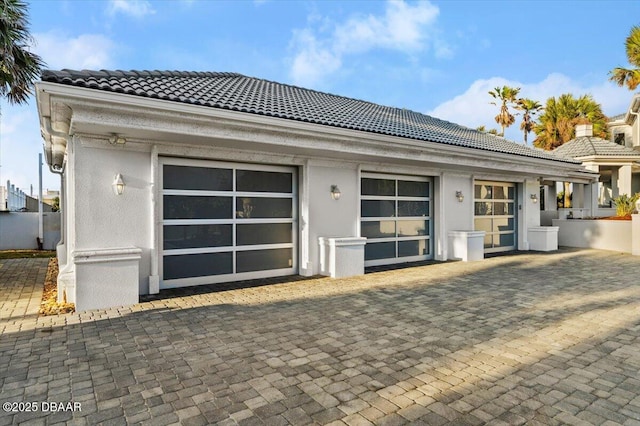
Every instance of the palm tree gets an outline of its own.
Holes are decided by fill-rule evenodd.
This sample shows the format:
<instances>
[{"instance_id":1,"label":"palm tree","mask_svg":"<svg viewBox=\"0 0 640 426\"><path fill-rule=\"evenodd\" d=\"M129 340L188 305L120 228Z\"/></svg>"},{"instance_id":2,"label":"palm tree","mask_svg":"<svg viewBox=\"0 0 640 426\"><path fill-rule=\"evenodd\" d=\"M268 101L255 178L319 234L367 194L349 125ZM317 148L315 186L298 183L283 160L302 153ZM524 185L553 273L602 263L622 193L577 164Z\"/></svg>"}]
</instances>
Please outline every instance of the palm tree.
<instances>
[{"instance_id":1,"label":"palm tree","mask_svg":"<svg viewBox=\"0 0 640 426\"><path fill-rule=\"evenodd\" d=\"M505 85L501 88L497 87L492 91L488 92L493 98L500 101L500 113L495 117L495 121L500 125L502 129L501 136L504 136L505 128L511 126L515 121L515 117L509 112L508 105L516 102L516 98L521 88L513 88ZM495 101L490 103L494 105L499 105Z\"/></svg>"},{"instance_id":2,"label":"palm tree","mask_svg":"<svg viewBox=\"0 0 640 426\"><path fill-rule=\"evenodd\" d=\"M624 86L626 84L629 90L635 90L640 83L640 26L633 26L628 37L626 38L625 45L626 52L629 63L636 68L628 69L617 67L609 72L611 81L613 81L620 86Z\"/></svg>"},{"instance_id":3,"label":"palm tree","mask_svg":"<svg viewBox=\"0 0 640 426\"><path fill-rule=\"evenodd\" d=\"M563 94L557 99L553 97L549 98L544 109L544 113L539 116L539 122L535 123L533 130L537 136L533 143L536 147L548 150L552 150L574 138L576 124L589 123L593 125L593 135L607 139L606 117L603 113L600 105L588 94L575 99L572 94Z\"/></svg>"},{"instance_id":4,"label":"palm tree","mask_svg":"<svg viewBox=\"0 0 640 426\"><path fill-rule=\"evenodd\" d=\"M27 4L21 0L0 0L0 96L7 98L10 103L15 104L25 103L32 92L33 83L39 76L44 63L40 57L28 51L28 46L33 41L28 31L29 23L27 13Z\"/></svg>"},{"instance_id":5,"label":"palm tree","mask_svg":"<svg viewBox=\"0 0 640 426\"><path fill-rule=\"evenodd\" d=\"M526 98L521 98L517 100L515 108L518 110L523 111L523 117L522 121L520 125L520 129L524 131L524 144L526 145L528 141L528 134L533 130L534 124L532 120L532 116L533 116L542 110L542 106L539 102Z\"/></svg>"}]
</instances>

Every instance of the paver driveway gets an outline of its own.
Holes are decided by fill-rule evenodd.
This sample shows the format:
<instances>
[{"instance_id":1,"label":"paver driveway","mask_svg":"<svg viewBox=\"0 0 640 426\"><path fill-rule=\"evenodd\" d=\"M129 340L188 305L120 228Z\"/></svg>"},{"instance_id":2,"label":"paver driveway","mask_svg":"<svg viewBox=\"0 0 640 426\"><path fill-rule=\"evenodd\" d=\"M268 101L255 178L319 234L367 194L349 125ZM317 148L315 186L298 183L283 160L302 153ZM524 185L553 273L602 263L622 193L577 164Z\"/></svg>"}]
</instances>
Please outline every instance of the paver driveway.
<instances>
[{"instance_id":1,"label":"paver driveway","mask_svg":"<svg viewBox=\"0 0 640 426\"><path fill-rule=\"evenodd\" d=\"M526 254L493 258L473 263L447 263L369 274L363 277L335 280L323 278L249 288L203 293L201 289L160 294L162 298L141 303L133 307L51 317L0 320L0 402L39 402L39 412L0 413L0 424L69 422L75 424L175 423L192 424L405 424L640 424L640 258L612 252L563 250L552 254ZM81 411L42 412L43 402L80 403ZM13 265L6 260L0 273Z\"/></svg>"}]
</instances>

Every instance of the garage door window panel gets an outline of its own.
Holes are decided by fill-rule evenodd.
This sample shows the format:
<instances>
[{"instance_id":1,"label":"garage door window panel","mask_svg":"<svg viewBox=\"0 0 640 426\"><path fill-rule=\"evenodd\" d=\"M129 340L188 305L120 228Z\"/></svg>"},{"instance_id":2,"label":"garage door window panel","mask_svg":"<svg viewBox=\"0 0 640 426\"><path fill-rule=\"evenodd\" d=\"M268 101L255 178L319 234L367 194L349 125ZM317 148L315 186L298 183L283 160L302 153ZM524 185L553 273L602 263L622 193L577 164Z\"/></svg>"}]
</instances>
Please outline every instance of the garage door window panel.
<instances>
[{"instance_id":1,"label":"garage door window panel","mask_svg":"<svg viewBox=\"0 0 640 426\"><path fill-rule=\"evenodd\" d=\"M292 266L292 258L293 254L291 248L285 248L281 249L258 250L244 251L237 251L236 269L237 273L277 269L285 269Z\"/></svg>"},{"instance_id":2,"label":"garage door window panel","mask_svg":"<svg viewBox=\"0 0 640 426\"><path fill-rule=\"evenodd\" d=\"M176 195L165 195L163 201L164 219L228 219L232 217L232 197L206 196Z\"/></svg>"},{"instance_id":3,"label":"garage door window panel","mask_svg":"<svg viewBox=\"0 0 640 426\"><path fill-rule=\"evenodd\" d=\"M278 218L292 218L293 208L293 201L291 197L284 198L250 197L238 196L236 199L236 218L243 219Z\"/></svg>"},{"instance_id":4,"label":"garage door window panel","mask_svg":"<svg viewBox=\"0 0 640 426\"><path fill-rule=\"evenodd\" d=\"M233 183L233 169L225 169L202 167L196 167L173 165L165 165L163 168L163 189L193 190L220 191L231 191Z\"/></svg>"},{"instance_id":5,"label":"garage door window panel","mask_svg":"<svg viewBox=\"0 0 640 426\"><path fill-rule=\"evenodd\" d=\"M231 252L222 252L220 253L209 253L181 255L165 256L163 260L163 272L165 280L220 275L233 273L233 256Z\"/></svg>"},{"instance_id":6,"label":"garage door window panel","mask_svg":"<svg viewBox=\"0 0 640 426\"><path fill-rule=\"evenodd\" d=\"M293 189L292 173L273 172L269 171L243 170L236 170L236 190L242 192L257 192L286 193L291 194Z\"/></svg>"},{"instance_id":7,"label":"garage door window panel","mask_svg":"<svg viewBox=\"0 0 640 426\"><path fill-rule=\"evenodd\" d=\"M164 241L163 246L164 250L212 247L220 247L231 246L233 242L232 233L232 225L228 224L226 225L211 224L207 225L166 225L163 227Z\"/></svg>"},{"instance_id":8,"label":"garage door window panel","mask_svg":"<svg viewBox=\"0 0 640 426\"><path fill-rule=\"evenodd\" d=\"M293 243L293 232L291 223L277 224L279 223L273 224L237 224L236 227L237 233L236 242L237 246L254 245Z\"/></svg>"}]
</instances>

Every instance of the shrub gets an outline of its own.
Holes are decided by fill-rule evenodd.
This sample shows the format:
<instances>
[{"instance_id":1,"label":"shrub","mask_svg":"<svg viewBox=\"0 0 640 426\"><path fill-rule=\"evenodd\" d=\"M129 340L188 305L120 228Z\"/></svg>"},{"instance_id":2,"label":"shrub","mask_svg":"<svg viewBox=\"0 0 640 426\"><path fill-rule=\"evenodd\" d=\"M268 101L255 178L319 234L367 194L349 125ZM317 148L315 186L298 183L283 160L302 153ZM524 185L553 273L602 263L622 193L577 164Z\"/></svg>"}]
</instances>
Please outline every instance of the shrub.
<instances>
[{"instance_id":1,"label":"shrub","mask_svg":"<svg viewBox=\"0 0 640 426\"><path fill-rule=\"evenodd\" d=\"M635 208L635 204L640 198L640 193L637 193L631 196L624 194L613 199L613 203L615 204L616 208L616 216L629 216L634 212Z\"/></svg>"}]
</instances>

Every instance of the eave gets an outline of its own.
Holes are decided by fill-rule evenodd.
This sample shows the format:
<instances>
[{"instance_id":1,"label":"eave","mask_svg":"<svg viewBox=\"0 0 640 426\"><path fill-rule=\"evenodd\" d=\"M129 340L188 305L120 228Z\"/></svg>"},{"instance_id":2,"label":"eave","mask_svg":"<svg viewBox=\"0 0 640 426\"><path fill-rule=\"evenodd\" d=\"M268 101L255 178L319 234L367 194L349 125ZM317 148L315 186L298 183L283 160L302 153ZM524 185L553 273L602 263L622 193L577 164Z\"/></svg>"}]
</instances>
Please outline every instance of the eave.
<instances>
[{"instance_id":1,"label":"eave","mask_svg":"<svg viewBox=\"0 0 640 426\"><path fill-rule=\"evenodd\" d=\"M116 130L129 139L149 143L175 142L176 138L187 139L189 143L205 143L215 137L231 141L269 144L274 150L321 151L330 157L367 156L378 161L393 160L413 161L419 163L426 160L448 166L481 170L485 168L503 169L538 176L543 169L550 175L581 180L593 180L593 173L584 169L576 162L562 159L554 160L523 156L435 142L430 142L267 116L103 91L44 82L37 85L38 106L46 151L48 146L53 147L53 138L46 132L45 119L53 117L56 109L67 107L73 110L68 127L68 135L83 134L105 138ZM130 117L129 123L124 122L117 117Z\"/></svg>"}]
</instances>

